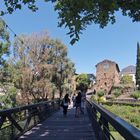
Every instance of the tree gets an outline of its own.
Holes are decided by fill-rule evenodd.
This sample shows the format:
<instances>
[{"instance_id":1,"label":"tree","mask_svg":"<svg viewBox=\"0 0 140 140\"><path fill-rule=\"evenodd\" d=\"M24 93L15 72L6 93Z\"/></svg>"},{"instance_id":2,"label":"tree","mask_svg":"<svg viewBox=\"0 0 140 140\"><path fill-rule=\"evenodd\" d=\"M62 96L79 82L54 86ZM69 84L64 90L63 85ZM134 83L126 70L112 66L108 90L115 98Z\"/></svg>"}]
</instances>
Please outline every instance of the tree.
<instances>
[{"instance_id":1,"label":"tree","mask_svg":"<svg viewBox=\"0 0 140 140\"><path fill-rule=\"evenodd\" d=\"M137 54L136 67L136 85L138 86L138 90L140 90L140 47L138 42L137 45Z\"/></svg>"},{"instance_id":2,"label":"tree","mask_svg":"<svg viewBox=\"0 0 140 140\"><path fill-rule=\"evenodd\" d=\"M80 74L76 77L76 81L77 85L76 84L76 89L81 90L87 90L90 84L90 80L87 74L82 74L84 73Z\"/></svg>"},{"instance_id":3,"label":"tree","mask_svg":"<svg viewBox=\"0 0 140 140\"><path fill-rule=\"evenodd\" d=\"M68 80L72 78L74 66L72 62L67 58L67 47L60 42L61 41L51 39L49 38L47 33L46 32L42 32L40 33L29 35L23 35L19 37L15 40L14 47L14 57L9 64L9 68L11 72L11 78L16 88L20 89L22 97L24 97L26 102L30 103L32 98L36 101L41 100L48 100L48 98L54 98L54 95L58 90L61 98L63 92L63 88L65 84Z\"/></svg>"},{"instance_id":4,"label":"tree","mask_svg":"<svg viewBox=\"0 0 140 140\"><path fill-rule=\"evenodd\" d=\"M9 32L7 30L7 26L5 22L5 21L0 18L0 88L3 95L1 96L0 101L2 105L1 107L4 109L5 108L10 108L15 106L16 104L16 97L17 91L15 87L13 85L10 80L10 73L9 73L7 60L8 60L10 52L10 41Z\"/></svg>"},{"instance_id":5,"label":"tree","mask_svg":"<svg viewBox=\"0 0 140 140\"><path fill-rule=\"evenodd\" d=\"M4 82L6 78L7 73L5 72L7 72L6 69L7 65L6 65L4 56L8 55L9 53L10 42L9 38L9 34L7 30L6 25L4 21L4 19L3 21L0 17L0 82Z\"/></svg>"},{"instance_id":6,"label":"tree","mask_svg":"<svg viewBox=\"0 0 140 140\"><path fill-rule=\"evenodd\" d=\"M51 93L53 89L52 88L51 77L52 65L48 62L50 61L50 57L49 52L50 54L49 42L49 38L46 32L42 32L44 33L28 35L23 35L15 39L14 48L14 57L10 65L11 73L13 82L16 88L20 89L22 97L24 97L26 102L30 103L30 100L33 99L36 101L41 100L46 100L51 96L50 93Z\"/></svg>"},{"instance_id":7,"label":"tree","mask_svg":"<svg viewBox=\"0 0 140 140\"><path fill-rule=\"evenodd\" d=\"M67 56L67 47L59 41L57 40L51 40L50 45L51 50L52 48L51 61L51 62L53 66L53 73L52 82L55 84L59 91L60 98L61 98L64 90L68 90L73 89L70 86L72 81L72 77L73 77L75 71L74 66L74 65L71 61Z\"/></svg>"},{"instance_id":8,"label":"tree","mask_svg":"<svg viewBox=\"0 0 140 140\"><path fill-rule=\"evenodd\" d=\"M4 21L4 19L3 21L0 17L0 65L1 67L4 63L4 58L2 57L6 54L9 54L9 49L10 45L9 34L7 30L6 25Z\"/></svg>"},{"instance_id":9,"label":"tree","mask_svg":"<svg viewBox=\"0 0 140 140\"><path fill-rule=\"evenodd\" d=\"M9 33L7 30L5 22L0 17L0 86L4 88L5 85L4 85L7 81L8 83L9 78L8 80L8 73L6 59L8 58L10 46Z\"/></svg>"},{"instance_id":10,"label":"tree","mask_svg":"<svg viewBox=\"0 0 140 140\"><path fill-rule=\"evenodd\" d=\"M124 84L132 84L133 83L132 76L125 74L127 75L122 76L121 79L121 83Z\"/></svg>"},{"instance_id":11,"label":"tree","mask_svg":"<svg viewBox=\"0 0 140 140\"><path fill-rule=\"evenodd\" d=\"M79 34L82 33L82 30L86 29L87 25L89 25L93 23L98 24L102 28L104 28L108 23L112 23L113 25L116 21L115 16L116 11L121 11L124 16L128 16L133 19L131 21L136 22L140 21L140 4L139 0L90 0L43 0L47 2L50 1L55 2L55 8L58 12L60 21L58 23L60 27L64 26L69 28L68 36L69 35L71 39L71 44L73 44L77 41L79 40ZM39 8L36 5L36 0L19 0L21 1L15 0L4 0L4 3L6 7L6 11L2 10L1 15L8 13L12 14L16 9L21 9L23 5L27 5L30 10L35 11Z\"/></svg>"}]
</instances>

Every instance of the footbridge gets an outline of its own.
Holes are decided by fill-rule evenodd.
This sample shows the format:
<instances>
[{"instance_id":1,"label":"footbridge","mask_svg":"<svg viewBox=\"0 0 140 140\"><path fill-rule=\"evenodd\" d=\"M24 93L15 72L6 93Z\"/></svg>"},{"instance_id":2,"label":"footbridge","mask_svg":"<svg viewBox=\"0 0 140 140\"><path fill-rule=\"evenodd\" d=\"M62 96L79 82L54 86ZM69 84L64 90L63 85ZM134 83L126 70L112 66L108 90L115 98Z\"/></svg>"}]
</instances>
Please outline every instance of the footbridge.
<instances>
[{"instance_id":1,"label":"footbridge","mask_svg":"<svg viewBox=\"0 0 140 140\"><path fill-rule=\"evenodd\" d=\"M97 103L86 100L86 108L84 116L81 114L79 118L75 118L75 108L69 107L67 116L63 116L62 110L60 106L60 99L55 99L57 100L43 102L39 103L15 108L6 110L0 111L0 140L57 140L112 140L140 140L140 130L134 127L122 119L114 114L110 112Z\"/></svg>"}]
</instances>

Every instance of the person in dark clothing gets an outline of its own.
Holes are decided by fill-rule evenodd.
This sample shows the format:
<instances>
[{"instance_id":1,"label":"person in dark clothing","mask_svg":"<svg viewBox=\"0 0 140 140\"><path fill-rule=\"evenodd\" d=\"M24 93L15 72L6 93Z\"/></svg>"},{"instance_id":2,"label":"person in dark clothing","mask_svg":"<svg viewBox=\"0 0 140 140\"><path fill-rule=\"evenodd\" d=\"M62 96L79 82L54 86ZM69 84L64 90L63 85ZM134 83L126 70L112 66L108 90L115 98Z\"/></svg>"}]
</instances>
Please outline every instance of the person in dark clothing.
<instances>
[{"instance_id":1,"label":"person in dark clothing","mask_svg":"<svg viewBox=\"0 0 140 140\"><path fill-rule=\"evenodd\" d=\"M63 115L66 116L67 114L68 106L70 103L69 94L66 94L63 100Z\"/></svg>"},{"instance_id":2,"label":"person in dark clothing","mask_svg":"<svg viewBox=\"0 0 140 140\"><path fill-rule=\"evenodd\" d=\"M81 110L81 99L82 95L81 97L81 92L78 92L78 95L76 96L75 103L76 108L75 117L79 117Z\"/></svg>"}]
</instances>

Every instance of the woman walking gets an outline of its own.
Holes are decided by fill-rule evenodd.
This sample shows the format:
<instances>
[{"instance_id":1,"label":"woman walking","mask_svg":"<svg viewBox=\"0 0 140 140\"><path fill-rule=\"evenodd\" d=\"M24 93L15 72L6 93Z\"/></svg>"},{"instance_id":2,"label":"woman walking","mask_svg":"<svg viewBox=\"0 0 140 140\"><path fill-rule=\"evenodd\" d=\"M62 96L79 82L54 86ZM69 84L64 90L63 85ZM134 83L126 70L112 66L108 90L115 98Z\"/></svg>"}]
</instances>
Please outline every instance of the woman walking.
<instances>
[{"instance_id":1,"label":"woman walking","mask_svg":"<svg viewBox=\"0 0 140 140\"><path fill-rule=\"evenodd\" d=\"M69 94L66 94L63 100L63 115L66 116L67 114L68 106L70 103Z\"/></svg>"},{"instance_id":2,"label":"woman walking","mask_svg":"<svg viewBox=\"0 0 140 140\"><path fill-rule=\"evenodd\" d=\"M78 95L76 96L75 103L76 108L75 117L79 117L80 116L81 108L81 92L78 92Z\"/></svg>"}]
</instances>

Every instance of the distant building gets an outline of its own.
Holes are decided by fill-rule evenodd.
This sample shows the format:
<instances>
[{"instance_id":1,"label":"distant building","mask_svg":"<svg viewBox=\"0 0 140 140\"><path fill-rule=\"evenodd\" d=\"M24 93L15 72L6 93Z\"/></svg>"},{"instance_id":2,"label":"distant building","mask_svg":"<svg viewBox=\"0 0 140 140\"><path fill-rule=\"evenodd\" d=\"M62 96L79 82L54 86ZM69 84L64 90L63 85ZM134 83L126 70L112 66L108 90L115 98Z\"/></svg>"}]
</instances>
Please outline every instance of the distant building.
<instances>
[{"instance_id":1,"label":"distant building","mask_svg":"<svg viewBox=\"0 0 140 140\"><path fill-rule=\"evenodd\" d=\"M88 78L90 82L89 88L92 88L95 83L96 79L95 75L91 73L86 75L88 76Z\"/></svg>"},{"instance_id":2,"label":"distant building","mask_svg":"<svg viewBox=\"0 0 140 140\"><path fill-rule=\"evenodd\" d=\"M133 76L132 77L132 79L135 85L136 81L135 75L136 73L136 66L131 65L129 66L128 66L121 70L120 75L121 77L125 75Z\"/></svg>"},{"instance_id":3,"label":"distant building","mask_svg":"<svg viewBox=\"0 0 140 140\"><path fill-rule=\"evenodd\" d=\"M109 93L112 87L113 86L119 83L120 82L119 77L119 72L120 72L118 64L112 61L108 60L104 60L101 62L99 62L96 66L96 91L102 90L105 91L106 94L110 94Z\"/></svg>"}]
</instances>

